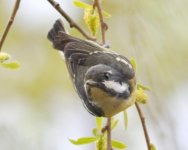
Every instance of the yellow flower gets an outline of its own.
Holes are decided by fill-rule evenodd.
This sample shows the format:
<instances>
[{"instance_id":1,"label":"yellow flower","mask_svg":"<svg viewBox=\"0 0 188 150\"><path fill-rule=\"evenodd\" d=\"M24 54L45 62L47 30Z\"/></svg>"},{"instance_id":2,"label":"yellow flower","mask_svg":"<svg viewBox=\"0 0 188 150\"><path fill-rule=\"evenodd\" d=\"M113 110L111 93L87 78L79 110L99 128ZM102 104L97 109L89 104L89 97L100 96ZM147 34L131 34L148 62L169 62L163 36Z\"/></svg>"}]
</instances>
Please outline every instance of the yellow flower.
<instances>
[{"instance_id":1,"label":"yellow flower","mask_svg":"<svg viewBox=\"0 0 188 150\"><path fill-rule=\"evenodd\" d=\"M0 61L1 63L9 59L10 59L11 56L9 54L2 52L0 52Z\"/></svg>"},{"instance_id":2,"label":"yellow flower","mask_svg":"<svg viewBox=\"0 0 188 150\"><path fill-rule=\"evenodd\" d=\"M138 88L138 90L137 88L135 92L136 102L143 104L145 104L147 102L148 98L147 94L145 92L142 88Z\"/></svg>"},{"instance_id":3,"label":"yellow flower","mask_svg":"<svg viewBox=\"0 0 188 150\"><path fill-rule=\"evenodd\" d=\"M92 9L94 8L86 8L84 12L84 19L85 23L89 29L93 36L97 36L96 35L100 25L99 17L98 13L94 10Z\"/></svg>"}]
</instances>

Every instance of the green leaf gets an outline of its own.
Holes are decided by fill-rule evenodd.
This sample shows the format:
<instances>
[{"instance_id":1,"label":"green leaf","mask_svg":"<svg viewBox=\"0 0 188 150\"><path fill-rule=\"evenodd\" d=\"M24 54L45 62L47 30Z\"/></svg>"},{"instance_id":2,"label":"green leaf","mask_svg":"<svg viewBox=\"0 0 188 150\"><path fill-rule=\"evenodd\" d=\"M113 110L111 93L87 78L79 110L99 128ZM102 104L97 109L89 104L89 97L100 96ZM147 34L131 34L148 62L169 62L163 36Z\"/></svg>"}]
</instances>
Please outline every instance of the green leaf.
<instances>
[{"instance_id":1,"label":"green leaf","mask_svg":"<svg viewBox=\"0 0 188 150\"><path fill-rule=\"evenodd\" d=\"M112 16L110 14L105 11L102 11L102 13L105 19L106 18L110 18Z\"/></svg>"},{"instance_id":2,"label":"green leaf","mask_svg":"<svg viewBox=\"0 0 188 150\"><path fill-rule=\"evenodd\" d=\"M124 117L124 124L126 130L128 127L128 115L126 110L125 109L123 113Z\"/></svg>"},{"instance_id":3,"label":"green leaf","mask_svg":"<svg viewBox=\"0 0 188 150\"><path fill-rule=\"evenodd\" d=\"M92 9L93 11L93 6L79 0L74 0L73 3L75 6L83 9ZM105 19L106 18L110 18L111 16L109 13L103 10L102 9L102 13Z\"/></svg>"},{"instance_id":4,"label":"green leaf","mask_svg":"<svg viewBox=\"0 0 188 150\"><path fill-rule=\"evenodd\" d=\"M102 129L103 119L102 117L96 117L96 125L98 130L101 130Z\"/></svg>"},{"instance_id":5,"label":"green leaf","mask_svg":"<svg viewBox=\"0 0 188 150\"><path fill-rule=\"evenodd\" d=\"M114 129L117 125L119 122L119 120L116 120L112 122L111 129Z\"/></svg>"},{"instance_id":6,"label":"green leaf","mask_svg":"<svg viewBox=\"0 0 188 150\"><path fill-rule=\"evenodd\" d=\"M141 88L141 89L149 91L151 90L151 88L147 86L143 85L139 83L137 83L137 89Z\"/></svg>"},{"instance_id":7,"label":"green leaf","mask_svg":"<svg viewBox=\"0 0 188 150\"><path fill-rule=\"evenodd\" d=\"M154 144L150 144L150 146L151 150L156 150L156 148Z\"/></svg>"},{"instance_id":8,"label":"green leaf","mask_svg":"<svg viewBox=\"0 0 188 150\"><path fill-rule=\"evenodd\" d=\"M8 53L0 52L0 62L3 62L11 58L11 57Z\"/></svg>"},{"instance_id":9,"label":"green leaf","mask_svg":"<svg viewBox=\"0 0 188 150\"><path fill-rule=\"evenodd\" d=\"M91 8L92 6L79 0L74 0L73 3L76 7L87 9L85 8Z\"/></svg>"},{"instance_id":10,"label":"green leaf","mask_svg":"<svg viewBox=\"0 0 188 150\"><path fill-rule=\"evenodd\" d=\"M127 148L127 144L126 146L125 144L121 142L116 140L112 140L112 147L114 148L123 149Z\"/></svg>"},{"instance_id":11,"label":"green leaf","mask_svg":"<svg viewBox=\"0 0 188 150\"><path fill-rule=\"evenodd\" d=\"M69 139L70 142L75 145L82 145L91 143L97 141L97 138L95 137L82 137L84 138L80 138L76 140Z\"/></svg>"},{"instance_id":12,"label":"green leaf","mask_svg":"<svg viewBox=\"0 0 188 150\"><path fill-rule=\"evenodd\" d=\"M137 67L137 66L136 62L134 58L132 58L131 57L130 62L133 67L134 71L136 71Z\"/></svg>"},{"instance_id":13,"label":"green leaf","mask_svg":"<svg viewBox=\"0 0 188 150\"><path fill-rule=\"evenodd\" d=\"M96 136L98 135L98 129L96 128L95 127L92 131L93 135Z\"/></svg>"},{"instance_id":14,"label":"green leaf","mask_svg":"<svg viewBox=\"0 0 188 150\"><path fill-rule=\"evenodd\" d=\"M97 33L100 27L100 21L98 13L95 11L93 13L93 9L92 7L90 8L84 9L84 21L90 31L94 37L95 36L96 36Z\"/></svg>"},{"instance_id":15,"label":"green leaf","mask_svg":"<svg viewBox=\"0 0 188 150\"><path fill-rule=\"evenodd\" d=\"M18 69L20 66L18 62L12 62L8 63L0 63L0 67L1 65L2 67L14 70L14 69Z\"/></svg>"},{"instance_id":16,"label":"green leaf","mask_svg":"<svg viewBox=\"0 0 188 150\"><path fill-rule=\"evenodd\" d=\"M97 150L106 150L106 138L104 138L104 135L100 135L99 138L100 139L96 142L96 146Z\"/></svg>"}]
</instances>

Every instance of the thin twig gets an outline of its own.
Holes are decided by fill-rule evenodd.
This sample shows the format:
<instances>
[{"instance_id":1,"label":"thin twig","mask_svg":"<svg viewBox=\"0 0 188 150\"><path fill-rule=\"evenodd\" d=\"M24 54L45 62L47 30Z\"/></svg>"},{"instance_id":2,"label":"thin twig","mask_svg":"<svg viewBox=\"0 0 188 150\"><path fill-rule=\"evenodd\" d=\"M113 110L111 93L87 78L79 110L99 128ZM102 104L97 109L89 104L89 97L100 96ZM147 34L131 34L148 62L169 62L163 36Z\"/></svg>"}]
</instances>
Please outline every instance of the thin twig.
<instances>
[{"instance_id":1,"label":"thin twig","mask_svg":"<svg viewBox=\"0 0 188 150\"><path fill-rule=\"evenodd\" d=\"M108 117L107 120L107 150L112 150L111 139L111 117Z\"/></svg>"},{"instance_id":2,"label":"thin twig","mask_svg":"<svg viewBox=\"0 0 188 150\"><path fill-rule=\"evenodd\" d=\"M102 42L103 45L107 44L106 43L105 32L107 29L108 28L106 23L104 21L103 17L102 10L99 0L95 0L93 4L93 8L97 7L97 8L99 15L100 22L101 28Z\"/></svg>"},{"instance_id":3,"label":"thin twig","mask_svg":"<svg viewBox=\"0 0 188 150\"><path fill-rule=\"evenodd\" d=\"M96 6L97 9L99 14L99 16L101 28L102 44L105 45L106 43L105 32L107 29L107 24L104 22L103 17L102 10L99 0L94 0L93 7L94 10ZM107 124L102 132L104 133L105 130L107 133L107 150L112 150L111 137L111 117L108 117L107 120Z\"/></svg>"},{"instance_id":4,"label":"thin twig","mask_svg":"<svg viewBox=\"0 0 188 150\"><path fill-rule=\"evenodd\" d=\"M97 40L95 38L90 36L91 35L87 35L89 34L83 30L71 17L60 7L60 4L53 0L48 0L48 1L61 15L66 19L72 29L73 27L76 28L86 39L90 40L95 41Z\"/></svg>"},{"instance_id":5,"label":"thin twig","mask_svg":"<svg viewBox=\"0 0 188 150\"><path fill-rule=\"evenodd\" d=\"M150 150L151 150L151 145L150 147L151 143L150 145L150 140L146 125L145 120L145 118L141 110L141 108L140 108L138 103L136 101L135 105L139 115L142 125L144 133L147 146L147 149Z\"/></svg>"},{"instance_id":6,"label":"thin twig","mask_svg":"<svg viewBox=\"0 0 188 150\"><path fill-rule=\"evenodd\" d=\"M22 0L16 0L14 5L12 13L7 25L3 33L2 37L0 41L0 53L2 48L2 47L7 35L8 35L8 33L12 24L13 24L14 19L16 15L18 8L19 10L20 1Z\"/></svg>"},{"instance_id":7,"label":"thin twig","mask_svg":"<svg viewBox=\"0 0 188 150\"><path fill-rule=\"evenodd\" d=\"M112 149L111 140L111 117L108 117L107 120L107 124L103 127L101 131L103 135L104 134L105 134L106 131L107 133L107 150L114 150Z\"/></svg>"}]
</instances>

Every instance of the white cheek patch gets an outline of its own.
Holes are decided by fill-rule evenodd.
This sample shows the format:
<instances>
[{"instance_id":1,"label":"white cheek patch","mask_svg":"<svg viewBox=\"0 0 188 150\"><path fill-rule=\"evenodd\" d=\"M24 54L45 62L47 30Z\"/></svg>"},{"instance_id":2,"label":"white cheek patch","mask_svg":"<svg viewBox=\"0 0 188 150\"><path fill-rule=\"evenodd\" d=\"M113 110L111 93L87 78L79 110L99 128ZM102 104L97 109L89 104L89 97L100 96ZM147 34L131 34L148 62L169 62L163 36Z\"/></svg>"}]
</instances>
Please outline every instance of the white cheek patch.
<instances>
[{"instance_id":1,"label":"white cheek patch","mask_svg":"<svg viewBox=\"0 0 188 150\"><path fill-rule=\"evenodd\" d=\"M126 91L128 91L129 85L126 83L119 84L121 83L114 81L104 81L103 84L109 89L111 89L115 91L115 92L122 93Z\"/></svg>"}]
</instances>

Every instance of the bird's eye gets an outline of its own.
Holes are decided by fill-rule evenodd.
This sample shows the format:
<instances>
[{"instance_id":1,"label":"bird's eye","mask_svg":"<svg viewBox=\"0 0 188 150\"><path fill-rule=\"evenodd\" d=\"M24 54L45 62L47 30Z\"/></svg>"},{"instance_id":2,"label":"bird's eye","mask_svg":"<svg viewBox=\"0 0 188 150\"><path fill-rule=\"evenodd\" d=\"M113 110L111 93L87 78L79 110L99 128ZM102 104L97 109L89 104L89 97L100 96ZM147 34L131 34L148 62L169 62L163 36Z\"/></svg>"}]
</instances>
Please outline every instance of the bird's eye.
<instances>
[{"instance_id":1,"label":"bird's eye","mask_svg":"<svg viewBox=\"0 0 188 150\"><path fill-rule=\"evenodd\" d=\"M110 77L110 73L109 72L105 72L104 74L104 78L107 80L109 80Z\"/></svg>"}]
</instances>

